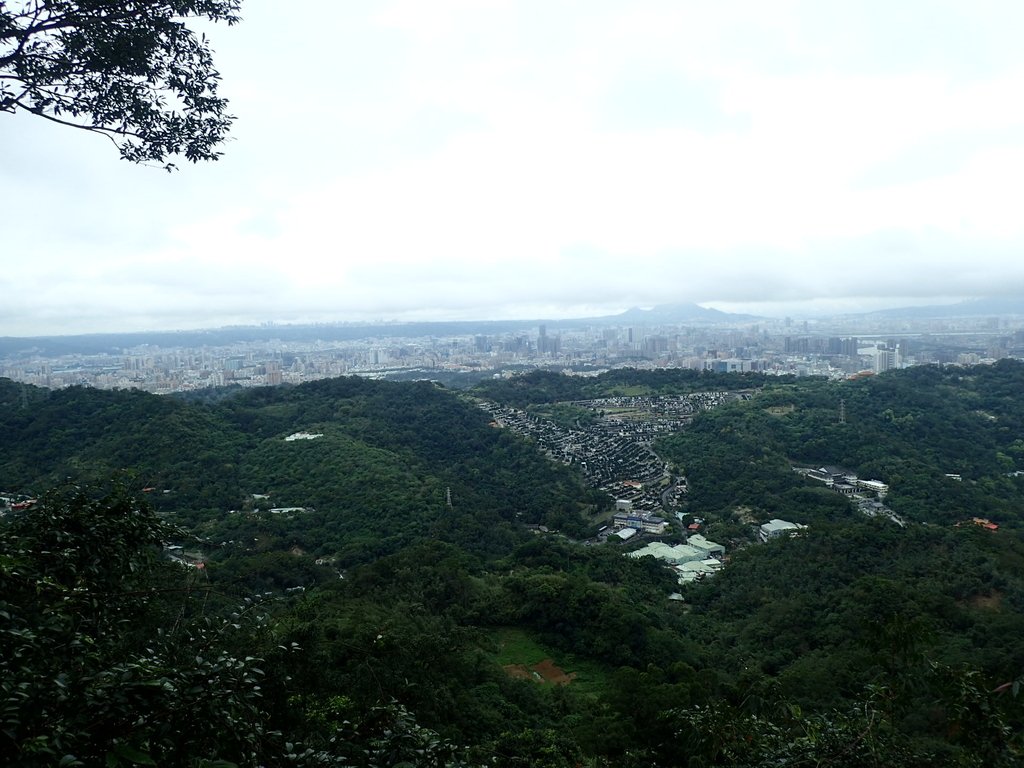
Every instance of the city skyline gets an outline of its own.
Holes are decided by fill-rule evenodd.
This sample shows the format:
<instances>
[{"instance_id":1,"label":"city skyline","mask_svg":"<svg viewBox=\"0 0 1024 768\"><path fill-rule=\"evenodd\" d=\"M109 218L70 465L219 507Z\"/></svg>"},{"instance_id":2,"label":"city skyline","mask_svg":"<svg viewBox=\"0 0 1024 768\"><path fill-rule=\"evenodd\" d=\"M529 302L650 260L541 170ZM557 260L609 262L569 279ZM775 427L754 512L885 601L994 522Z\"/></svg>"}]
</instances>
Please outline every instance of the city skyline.
<instances>
[{"instance_id":1,"label":"city skyline","mask_svg":"<svg viewBox=\"0 0 1024 768\"><path fill-rule=\"evenodd\" d=\"M971 365L1024 356L1024 317L900 315L868 315L821 321L780 320L757 323L745 318L673 322L667 312L646 319L636 313L584 322L526 323L446 323L361 326L285 326L241 327L217 330L18 339L0 337L0 378L55 389L76 385L112 389L137 388L160 394L227 386L273 386L347 375L439 381L447 386L465 387L487 378L501 378L540 368L591 375L616 368L683 369L776 375L848 378L919 365Z\"/></svg>"},{"instance_id":2,"label":"city skyline","mask_svg":"<svg viewBox=\"0 0 1024 768\"><path fill-rule=\"evenodd\" d=\"M222 161L168 173L121 162L106 141L22 115L0 115L0 142L12 148L0 169L0 202L7 224L0 267L0 337L205 328L265 322L410 321L588 317L679 301L769 317L801 317L1024 294L1024 225L1015 208L1024 180L1024 109L1016 97L1024 83L1024 54L1016 40L1024 9L1012 2L886 4L601 2L592 4L446 0L427 7L404 1L363 7L316 2L302 15L283 15L278 4L248 0L238 27L206 27L236 123Z\"/></svg>"},{"instance_id":3,"label":"city skyline","mask_svg":"<svg viewBox=\"0 0 1024 768\"><path fill-rule=\"evenodd\" d=\"M714 308L708 305L685 302L631 308L613 314L536 317L476 317L406 320L399 318L282 322L271 320L173 328L130 328L112 331L42 333L22 336L0 334L0 350L21 341L93 339L172 338L178 335L198 339L204 334L239 333L269 338L274 332L285 333L290 338L314 339L318 329L348 330L343 338L361 339L388 336L391 328L398 336L414 338L438 335L539 332L542 337L547 323L553 332L599 328L634 328L643 333L656 333L658 328L679 329L689 326L710 329L784 327L798 333L812 323L816 334L856 335L865 332L863 325L884 327L886 323L901 320L903 333L911 327L916 333L938 322L940 327L963 322L1017 328L1024 320L1024 300L983 298L940 304L924 301L898 306L885 305L878 309L849 305L849 311L759 315ZM868 335L885 335L876 328Z\"/></svg>"}]
</instances>

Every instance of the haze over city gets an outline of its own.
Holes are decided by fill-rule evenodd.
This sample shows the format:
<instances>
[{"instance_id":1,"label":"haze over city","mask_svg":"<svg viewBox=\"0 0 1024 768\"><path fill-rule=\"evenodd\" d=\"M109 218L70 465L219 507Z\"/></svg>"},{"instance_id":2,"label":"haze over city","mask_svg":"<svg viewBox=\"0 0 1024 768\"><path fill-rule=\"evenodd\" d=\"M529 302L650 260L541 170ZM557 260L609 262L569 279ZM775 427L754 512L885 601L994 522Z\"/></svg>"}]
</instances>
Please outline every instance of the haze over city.
<instances>
[{"instance_id":1,"label":"haze over city","mask_svg":"<svg viewBox=\"0 0 1024 768\"><path fill-rule=\"evenodd\" d=\"M0 337L208 327L239 323L583 317L680 301L760 315L802 315L954 301L975 296L1019 296L1024 290L1024 222L1017 211L1024 177L1024 53L1019 44L1024 6L1010 2L733 2L470 2L306 3L300 14L283 14L280 3L247 0L241 25L208 28L236 124L221 160L169 173L122 162L107 141L23 115L0 115L0 198L5 224L0 290Z\"/></svg>"}]
</instances>

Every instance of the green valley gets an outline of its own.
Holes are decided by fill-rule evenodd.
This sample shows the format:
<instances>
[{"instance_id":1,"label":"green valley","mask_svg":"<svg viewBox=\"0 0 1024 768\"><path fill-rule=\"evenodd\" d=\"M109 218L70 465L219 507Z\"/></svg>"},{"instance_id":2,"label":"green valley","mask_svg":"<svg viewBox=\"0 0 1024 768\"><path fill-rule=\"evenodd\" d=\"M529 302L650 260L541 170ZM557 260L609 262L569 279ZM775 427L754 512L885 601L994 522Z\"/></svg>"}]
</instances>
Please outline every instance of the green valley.
<instances>
[{"instance_id":1,"label":"green valley","mask_svg":"<svg viewBox=\"0 0 1024 768\"><path fill-rule=\"evenodd\" d=\"M48 391L0 380L0 488L9 498L0 553L0 759L11 765L479 765L502 766L1014 765L1022 755L1024 646L1024 364L1004 360L993 366L908 369L844 382L737 374L620 370L590 378L536 372L454 393L434 384L343 378L279 387L178 397L74 388ZM727 546L721 570L688 584L655 559L623 556L653 540L682 543L690 525ZM627 542L597 531L610 521L615 498L597 487L625 488L647 465L637 489L667 521L663 534L641 533ZM835 467L888 487L884 502L902 521L865 514L854 498L793 468ZM761 544L757 526L778 517L807 527ZM581 450L606 440L623 453L606 469Z\"/></svg>"}]
</instances>

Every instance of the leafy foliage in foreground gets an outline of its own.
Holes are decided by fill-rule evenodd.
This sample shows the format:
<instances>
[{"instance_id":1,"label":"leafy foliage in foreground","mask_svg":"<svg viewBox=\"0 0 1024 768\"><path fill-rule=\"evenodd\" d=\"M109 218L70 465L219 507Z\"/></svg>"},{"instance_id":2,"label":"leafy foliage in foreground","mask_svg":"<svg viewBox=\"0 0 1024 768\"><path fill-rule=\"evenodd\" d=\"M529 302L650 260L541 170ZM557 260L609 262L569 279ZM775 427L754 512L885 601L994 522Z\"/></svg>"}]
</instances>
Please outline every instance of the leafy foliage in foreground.
<instances>
[{"instance_id":1,"label":"leafy foliage in foreground","mask_svg":"<svg viewBox=\"0 0 1024 768\"><path fill-rule=\"evenodd\" d=\"M64 0L34 0L0 3L0 112L25 112L59 124L106 136L118 147L123 158L135 162L160 162L179 154L192 161L217 159L232 119L227 113L227 101L218 95L218 76L207 39L189 28L182 19L197 17L234 24L238 19L239 0L163 0L159 2L68 2Z\"/></svg>"},{"instance_id":2,"label":"leafy foliage in foreground","mask_svg":"<svg viewBox=\"0 0 1024 768\"><path fill-rule=\"evenodd\" d=\"M543 542L516 552L510 577L480 572L457 548L431 544L362 568L351 581L289 601L253 602L234 610L176 564L159 559L157 544L169 531L145 507L118 488L102 496L76 489L54 494L2 526L0 632L0 759L11 765L426 766L727 765L1011 765L1021 756L1019 682L993 690L977 672L940 665L913 653L893 656L884 682L870 686L846 705L803 713L798 706L722 684L697 648L678 645L688 622L648 609L587 616L586 606L601 584L636 579L632 561L593 553L549 551ZM617 625L646 628L648 647L632 649L635 662L610 673L601 694L577 694L569 687L546 689L507 677L486 655L485 629L516 614L548 632L551 643L585 649L568 625L582 623L604 635ZM905 722L925 700L936 737L915 735ZM523 579L559 598L548 603L522 598ZM659 620L675 634L653 643ZM542 566L567 554L564 572ZM907 647L894 635L879 650ZM648 586L656 591L658 576L652 569ZM675 660L688 655L698 668Z\"/></svg>"},{"instance_id":3,"label":"leafy foliage in foreground","mask_svg":"<svg viewBox=\"0 0 1024 768\"><path fill-rule=\"evenodd\" d=\"M251 658L232 654L227 636L241 631L241 625L194 615L197 583L161 556L161 545L170 530L120 488L99 496L77 489L53 493L3 527L0 567L0 701L3 720L0 761L10 765L182 764L220 756L240 761L260 751L260 670Z\"/></svg>"}]
</instances>

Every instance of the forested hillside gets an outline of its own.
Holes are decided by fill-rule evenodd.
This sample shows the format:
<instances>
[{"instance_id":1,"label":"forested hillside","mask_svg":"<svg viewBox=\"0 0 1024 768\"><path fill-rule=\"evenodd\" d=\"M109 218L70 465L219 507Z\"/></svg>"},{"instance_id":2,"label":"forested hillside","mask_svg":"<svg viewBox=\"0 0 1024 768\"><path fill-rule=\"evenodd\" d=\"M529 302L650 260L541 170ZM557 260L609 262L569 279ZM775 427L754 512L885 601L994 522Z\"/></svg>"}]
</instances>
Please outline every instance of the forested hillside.
<instances>
[{"instance_id":1,"label":"forested hillside","mask_svg":"<svg viewBox=\"0 0 1024 768\"><path fill-rule=\"evenodd\" d=\"M86 489L61 491L4 518L0 573L0 761L10 764L652 766L713 765L1016 765L1022 757L1024 644L1024 506L1018 470L1024 469L1024 365L1010 362L969 369L912 369L845 383L620 370L593 379L538 373L481 386L471 394L558 416L557 405L605 396L666 395L735 388L750 395L696 416L691 426L658 442L656 451L685 474L689 492L676 512L728 546L722 572L688 586L651 558L627 559L624 544L581 542L610 502L525 440L496 427L470 399L427 383L390 383L351 379L186 399L76 389L48 392L0 381L0 490L34 494L70 479ZM864 515L850 500L792 470L828 463L890 484L886 502L906 523ZM758 544L755 525L776 516L809 526L797 536ZM203 560L203 568L185 568L157 555L158 541L177 543ZM523 523L542 523L561 534L528 532ZM969 522L976 515L992 519L996 531ZM110 485L112 471L134 473Z\"/></svg>"},{"instance_id":2,"label":"forested hillside","mask_svg":"<svg viewBox=\"0 0 1024 768\"><path fill-rule=\"evenodd\" d=\"M521 531L518 523L544 523L579 533L585 526L584 507L604 500L590 495L571 471L547 460L523 442L490 426L485 413L430 383L399 384L352 378L319 381L301 386L251 390L205 401L159 397L131 391L106 392L77 388L49 392L0 381L0 428L5 436L5 449L0 459L0 489L40 490L61 482L103 479L118 471L129 470L158 510L174 515L175 520L209 536L224 539L259 538L259 549L286 549L295 545L318 556L340 556L345 563L377 557L425 535L460 542L474 551L506 552ZM310 511L279 516L265 511L271 508L302 508ZM321 437L288 441L287 436L303 432Z\"/></svg>"},{"instance_id":3,"label":"forested hillside","mask_svg":"<svg viewBox=\"0 0 1024 768\"><path fill-rule=\"evenodd\" d=\"M720 510L747 504L773 515L800 506L792 496L805 494L806 483L789 470L790 464L843 466L864 478L877 478L891 485L890 505L901 514L920 522L950 524L971 516L991 517L996 522L1018 522L1024 514L1024 471L1024 441L1024 365L1006 359L992 366L956 368L915 367L883 376L844 382L804 381L765 388L755 400L723 408L696 421L692 428L663 441L661 448L667 457L680 463L691 481L692 502L701 509Z\"/></svg>"},{"instance_id":4,"label":"forested hillside","mask_svg":"<svg viewBox=\"0 0 1024 768\"><path fill-rule=\"evenodd\" d=\"M682 369L661 369L655 370L617 369L595 376L571 376L540 370L506 379L494 379L480 383L474 390L481 396L498 403L519 407L623 395L673 395L714 390L736 390L762 388L769 382L765 377L757 374L716 373Z\"/></svg>"}]
</instances>

